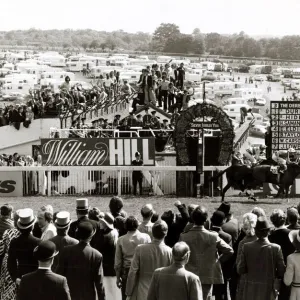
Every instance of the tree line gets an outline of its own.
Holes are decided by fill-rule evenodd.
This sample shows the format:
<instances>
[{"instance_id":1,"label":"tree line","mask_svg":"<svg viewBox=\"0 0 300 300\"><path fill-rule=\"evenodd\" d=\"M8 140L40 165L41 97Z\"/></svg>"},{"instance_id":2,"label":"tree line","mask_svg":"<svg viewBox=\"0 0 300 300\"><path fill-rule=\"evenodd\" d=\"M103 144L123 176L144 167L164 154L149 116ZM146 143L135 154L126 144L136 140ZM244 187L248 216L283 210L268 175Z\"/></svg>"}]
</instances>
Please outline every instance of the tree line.
<instances>
[{"instance_id":1,"label":"tree line","mask_svg":"<svg viewBox=\"0 0 300 300\"><path fill-rule=\"evenodd\" d=\"M255 39L242 32L230 35L222 35L218 33L214 33L203 34L199 28L195 28L191 34L182 34L178 25L170 23L161 23L152 34L140 32L134 33L128 33L121 30L110 32L91 30L72 30L68 29L64 30L41 30L35 29L0 32L0 45L5 45L43 48L59 47L72 50L76 49L110 51L118 50L121 51L139 51L168 53L191 54L201 55L205 54L225 56L244 57L249 57L253 58L264 57L272 59L300 60L300 36L295 35L278 38L267 38Z\"/></svg>"}]
</instances>

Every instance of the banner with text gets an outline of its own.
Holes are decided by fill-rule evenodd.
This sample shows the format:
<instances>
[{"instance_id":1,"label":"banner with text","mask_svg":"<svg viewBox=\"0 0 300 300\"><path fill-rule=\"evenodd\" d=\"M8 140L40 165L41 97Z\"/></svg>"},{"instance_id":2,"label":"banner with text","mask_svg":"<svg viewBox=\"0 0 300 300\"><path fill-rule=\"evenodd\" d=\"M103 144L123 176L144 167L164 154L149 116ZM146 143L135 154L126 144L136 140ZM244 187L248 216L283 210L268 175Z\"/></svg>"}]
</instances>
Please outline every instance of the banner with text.
<instances>
[{"instance_id":1,"label":"banner with text","mask_svg":"<svg viewBox=\"0 0 300 300\"><path fill-rule=\"evenodd\" d=\"M41 139L41 152L43 165L48 166L129 166L135 158L135 153L139 151L145 166L155 166L155 138L103 138L99 139L95 138L77 138L67 139L63 138L61 139Z\"/></svg>"},{"instance_id":2,"label":"banner with text","mask_svg":"<svg viewBox=\"0 0 300 300\"><path fill-rule=\"evenodd\" d=\"M22 172L20 171L13 171L9 172L0 172L0 197L14 197L23 196L23 181Z\"/></svg>"}]
</instances>

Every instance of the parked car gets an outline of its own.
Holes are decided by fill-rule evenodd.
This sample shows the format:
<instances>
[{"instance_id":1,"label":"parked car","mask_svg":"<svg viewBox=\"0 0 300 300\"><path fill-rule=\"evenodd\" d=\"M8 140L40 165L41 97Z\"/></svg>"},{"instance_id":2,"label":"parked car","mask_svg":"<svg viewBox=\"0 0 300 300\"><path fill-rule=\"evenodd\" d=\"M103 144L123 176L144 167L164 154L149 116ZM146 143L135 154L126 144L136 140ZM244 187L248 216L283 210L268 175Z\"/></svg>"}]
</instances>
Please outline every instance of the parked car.
<instances>
[{"instance_id":1,"label":"parked car","mask_svg":"<svg viewBox=\"0 0 300 300\"><path fill-rule=\"evenodd\" d=\"M256 75L253 77L254 81L258 81L261 82L265 80L267 78L264 76L260 75Z\"/></svg>"},{"instance_id":2,"label":"parked car","mask_svg":"<svg viewBox=\"0 0 300 300\"><path fill-rule=\"evenodd\" d=\"M254 126L250 128L249 132L251 136L260 137L262 138L265 137L266 129L263 125L254 125Z\"/></svg>"},{"instance_id":3,"label":"parked car","mask_svg":"<svg viewBox=\"0 0 300 300\"><path fill-rule=\"evenodd\" d=\"M266 104L266 100L263 98L258 98L258 100L257 98L255 102L254 100L254 105L259 106L265 106Z\"/></svg>"}]
</instances>

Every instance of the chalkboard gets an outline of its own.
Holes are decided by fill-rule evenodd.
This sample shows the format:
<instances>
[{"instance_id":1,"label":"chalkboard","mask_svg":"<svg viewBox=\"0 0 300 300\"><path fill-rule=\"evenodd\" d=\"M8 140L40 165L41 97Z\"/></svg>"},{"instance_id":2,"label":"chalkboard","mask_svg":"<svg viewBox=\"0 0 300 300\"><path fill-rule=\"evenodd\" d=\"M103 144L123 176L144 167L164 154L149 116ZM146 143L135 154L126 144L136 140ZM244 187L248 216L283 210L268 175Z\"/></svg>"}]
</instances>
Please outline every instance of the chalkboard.
<instances>
[{"instance_id":1,"label":"chalkboard","mask_svg":"<svg viewBox=\"0 0 300 300\"><path fill-rule=\"evenodd\" d=\"M272 151L283 150L288 150L289 148L293 148L300 151L300 101L271 101L271 107L270 111L271 119L271 131Z\"/></svg>"}]
</instances>

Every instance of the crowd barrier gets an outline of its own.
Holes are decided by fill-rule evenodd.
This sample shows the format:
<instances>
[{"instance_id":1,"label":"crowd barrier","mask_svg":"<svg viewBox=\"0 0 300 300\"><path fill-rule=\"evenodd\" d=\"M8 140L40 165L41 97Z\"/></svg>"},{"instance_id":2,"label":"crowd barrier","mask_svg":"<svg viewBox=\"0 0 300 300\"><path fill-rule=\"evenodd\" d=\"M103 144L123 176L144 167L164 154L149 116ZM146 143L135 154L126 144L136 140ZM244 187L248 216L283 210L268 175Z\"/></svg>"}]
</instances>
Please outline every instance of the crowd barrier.
<instances>
[{"instance_id":1,"label":"crowd barrier","mask_svg":"<svg viewBox=\"0 0 300 300\"><path fill-rule=\"evenodd\" d=\"M143 181L143 194L160 196L165 195L176 195L176 172L180 171L187 172L195 172L197 167L191 166L155 166L151 167L147 166L141 167L132 166L120 167L74 167L76 166L68 167L65 166L55 167L39 166L41 167L0 167L0 197L15 196L48 195L46 196L59 195L124 195L133 193L132 180L132 171L142 171L144 176Z\"/></svg>"}]
</instances>

